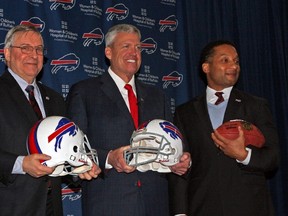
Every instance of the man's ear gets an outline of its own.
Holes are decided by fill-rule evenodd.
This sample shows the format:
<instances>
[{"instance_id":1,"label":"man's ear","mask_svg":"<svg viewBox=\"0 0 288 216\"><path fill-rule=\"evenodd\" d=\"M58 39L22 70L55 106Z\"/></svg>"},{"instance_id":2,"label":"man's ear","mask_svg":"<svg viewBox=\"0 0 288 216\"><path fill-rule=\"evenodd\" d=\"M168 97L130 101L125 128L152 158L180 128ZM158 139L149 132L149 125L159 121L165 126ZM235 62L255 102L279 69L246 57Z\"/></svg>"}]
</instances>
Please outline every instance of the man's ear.
<instances>
[{"instance_id":1,"label":"man's ear","mask_svg":"<svg viewBox=\"0 0 288 216\"><path fill-rule=\"evenodd\" d=\"M10 60L10 49L8 48L4 48L4 54L6 62L9 62Z\"/></svg>"},{"instance_id":2,"label":"man's ear","mask_svg":"<svg viewBox=\"0 0 288 216\"><path fill-rule=\"evenodd\" d=\"M105 50L105 56L110 60L111 60L112 52L112 51L110 47L106 47Z\"/></svg>"},{"instance_id":3,"label":"man's ear","mask_svg":"<svg viewBox=\"0 0 288 216\"><path fill-rule=\"evenodd\" d=\"M209 63L206 62L202 64L202 70L206 75L209 71Z\"/></svg>"}]
</instances>

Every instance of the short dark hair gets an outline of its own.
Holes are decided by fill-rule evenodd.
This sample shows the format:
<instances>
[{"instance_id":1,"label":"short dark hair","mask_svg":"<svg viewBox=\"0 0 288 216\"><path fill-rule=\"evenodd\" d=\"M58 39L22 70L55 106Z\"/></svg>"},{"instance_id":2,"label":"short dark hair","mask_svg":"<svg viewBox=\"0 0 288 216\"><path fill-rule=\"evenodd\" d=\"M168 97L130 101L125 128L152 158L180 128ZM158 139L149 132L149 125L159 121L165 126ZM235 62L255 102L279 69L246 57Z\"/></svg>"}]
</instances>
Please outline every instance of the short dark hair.
<instances>
[{"instance_id":1,"label":"short dark hair","mask_svg":"<svg viewBox=\"0 0 288 216\"><path fill-rule=\"evenodd\" d=\"M202 64L208 61L209 58L214 54L215 48L221 45L228 45L233 46L236 50L236 47L234 43L230 41L226 40L218 40L210 42L202 49L200 56L199 65L198 64L199 74L200 78L207 84L207 79L205 74L203 73L202 68Z\"/></svg>"},{"instance_id":2,"label":"short dark hair","mask_svg":"<svg viewBox=\"0 0 288 216\"><path fill-rule=\"evenodd\" d=\"M224 44L232 46L236 49L236 47L234 43L230 41L226 40L216 40L218 41L213 41L207 44L202 50L200 57L200 65L201 65L206 62L208 61L209 57L211 57L214 53L214 48L221 45L226 45Z\"/></svg>"}]
</instances>

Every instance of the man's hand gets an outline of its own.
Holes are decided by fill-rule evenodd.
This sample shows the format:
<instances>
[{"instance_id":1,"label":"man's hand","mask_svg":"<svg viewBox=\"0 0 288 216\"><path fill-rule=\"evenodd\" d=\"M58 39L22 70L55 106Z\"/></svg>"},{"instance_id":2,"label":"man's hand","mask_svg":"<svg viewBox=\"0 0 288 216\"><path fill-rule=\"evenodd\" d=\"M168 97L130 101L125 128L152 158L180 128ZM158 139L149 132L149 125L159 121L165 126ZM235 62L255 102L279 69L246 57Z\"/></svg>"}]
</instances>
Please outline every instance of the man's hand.
<instances>
[{"instance_id":1,"label":"man's hand","mask_svg":"<svg viewBox=\"0 0 288 216\"><path fill-rule=\"evenodd\" d=\"M101 173L101 168L100 170L99 166L94 163L93 164L91 170L88 171L84 173L82 173L78 175L80 179L85 180L90 180L94 178L97 178L100 173Z\"/></svg>"},{"instance_id":2,"label":"man's hand","mask_svg":"<svg viewBox=\"0 0 288 216\"><path fill-rule=\"evenodd\" d=\"M192 162L191 160L191 156L189 152L183 152L183 154L180 159L179 163L176 164L170 167L171 171L176 174L181 175L185 174L190 167Z\"/></svg>"},{"instance_id":3,"label":"man's hand","mask_svg":"<svg viewBox=\"0 0 288 216\"><path fill-rule=\"evenodd\" d=\"M121 172L130 173L134 171L135 171L136 168L132 166L127 165L127 164L124 158L124 151L130 148L129 144L128 146L124 146L114 150L110 151L108 155L108 163L114 167L117 171L117 172Z\"/></svg>"},{"instance_id":4,"label":"man's hand","mask_svg":"<svg viewBox=\"0 0 288 216\"><path fill-rule=\"evenodd\" d=\"M218 130L214 130L214 133L211 134L211 136L217 148L218 148L226 155L237 160L242 161L247 157L248 152L245 148L245 140L244 133L240 126L238 128L239 133L239 137L233 140L227 139L220 135L217 131Z\"/></svg>"},{"instance_id":5,"label":"man's hand","mask_svg":"<svg viewBox=\"0 0 288 216\"><path fill-rule=\"evenodd\" d=\"M48 167L40 163L41 160L45 161L51 159L51 157L47 155L43 154L32 154L24 157L22 167L24 172L25 172L32 176L37 178L42 176L51 174L54 170L54 168Z\"/></svg>"}]
</instances>

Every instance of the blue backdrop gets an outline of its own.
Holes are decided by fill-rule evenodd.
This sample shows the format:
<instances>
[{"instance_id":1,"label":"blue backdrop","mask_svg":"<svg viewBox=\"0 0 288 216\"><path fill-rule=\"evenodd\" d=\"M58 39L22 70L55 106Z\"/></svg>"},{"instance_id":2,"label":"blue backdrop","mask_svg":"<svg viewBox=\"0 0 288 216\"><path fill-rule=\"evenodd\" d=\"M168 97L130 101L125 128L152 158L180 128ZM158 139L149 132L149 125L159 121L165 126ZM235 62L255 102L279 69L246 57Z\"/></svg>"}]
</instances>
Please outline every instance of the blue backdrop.
<instances>
[{"instance_id":1,"label":"blue backdrop","mask_svg":"<svg viewBox=\"0 0 288 216\"><path fill-rule=\"evenodd\" d=\"M111 26L118 23L129 23L135 25L141 30L143 47L142 56L142 65L138 78L148 84L157 86L165 91L171 98L172 108L179 104L185 102L204 90L205 86L199 79L197 69L200 50L210 40L219 38L230 39L239 44L240 57L243 74L240 78L239 87L252 93L265 97L272 102L271 107L276 118L280 133L282 162L278 173L271 181L271 189L277 212L277 216L288 216L287 207L288 182L287 171L287 132L288 128L287 105L288 97L287 88L288 82L287 73L288 57L287 52L288 48L287 17L288 7L284 0L220 0L216 1L212 0L113 0L0 0L0 64L0 75L5 67L3 54L4 38L8 30L12 27L19 24L35 25L41 32L48 50L46 62L40 77L42 82L56 90L65 98L72 84L83 79L100 75L107 69L104 53L104 35ZM81 215L81 188L77 185L63 183L64 215ZM281 104L275 100L275 96L281 98ZM280 88L280 95L272 91Z\"/></svg>"}]
</instances>

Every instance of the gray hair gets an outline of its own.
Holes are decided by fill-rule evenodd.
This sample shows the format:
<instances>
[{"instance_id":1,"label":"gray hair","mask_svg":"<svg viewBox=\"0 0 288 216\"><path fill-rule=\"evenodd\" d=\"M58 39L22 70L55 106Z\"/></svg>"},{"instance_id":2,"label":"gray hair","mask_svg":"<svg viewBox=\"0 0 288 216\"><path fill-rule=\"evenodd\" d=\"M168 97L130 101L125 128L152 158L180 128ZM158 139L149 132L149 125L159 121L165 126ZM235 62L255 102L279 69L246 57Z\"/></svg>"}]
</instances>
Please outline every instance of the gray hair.
<instances>
[{"instance_id":1,"label":"gray hair","mask_svg":"<svg viewBox=\"0 0 288 216\"><path fill-rule=\"evenodd\" d=\"M13 45L14 40L15 36L16 33L21 32L27 32L31 31L36 33L41 37L42 43L44 46L43 38L41 34L38 30L38 29L33 26L23 25L17 25L9 30L6 35L4 45L5 43L4 48L8 48Z\"/></svg>"},{"instance_id":2,"label":"gray hair","mask_svg":"<svg viewBox=\"0 0 288 216\"><path fill-rule=\"evenodd\" d=\"M119 24L111 27L108 31L105 36L105 43L106 47L112 46L110 45L113 44L114 40L116 35L121 32L130 33L136 33L139 37L141 40L141 35L140 30L136 27L132 25L128 24Z\"/></svg>"}]
</instances>

